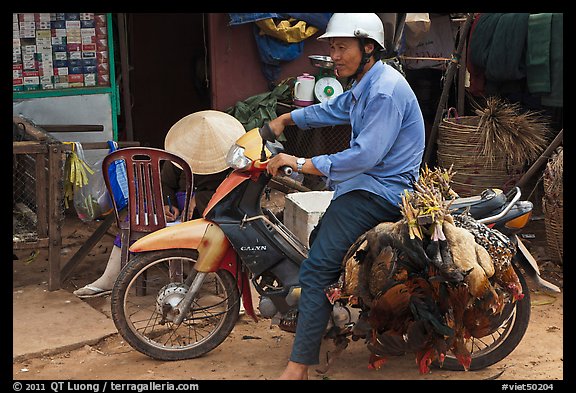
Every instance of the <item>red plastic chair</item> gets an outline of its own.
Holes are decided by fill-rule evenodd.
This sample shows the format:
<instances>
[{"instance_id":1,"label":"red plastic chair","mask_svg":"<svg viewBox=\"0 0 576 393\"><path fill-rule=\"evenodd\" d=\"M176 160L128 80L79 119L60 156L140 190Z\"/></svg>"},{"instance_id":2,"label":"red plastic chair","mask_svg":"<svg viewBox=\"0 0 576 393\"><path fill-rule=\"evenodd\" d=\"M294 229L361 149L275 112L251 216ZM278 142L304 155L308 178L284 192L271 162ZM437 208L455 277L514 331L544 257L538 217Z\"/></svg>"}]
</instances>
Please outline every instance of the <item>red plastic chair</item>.
<instances>
[{"instance_id":1,"label":"red plastic chair","mask_svg":"<svg viewBox=\"0 0 576 393\"><path fill-rule=\"evenodd\" d=\"M109 166L117 160L123 160L126 164L128 187L127 219L122 218L116 201L111 197L121 238L122 247L121 256L121 266L124 267L129 258L129 245L146 234L153 232L166 226L166 220L164 212L161 182L161 162L169 160L184 170L186 178L186 193L184 210L181 215L183 222L189 217L189 206L192 192L193 178L191 167L184 159L177 155L161 149L146 147L128 147L111 152L104 159L102 165L105 183L110 195L114 195L111 188L109 173Z\"/></svg>"}]
</instances>

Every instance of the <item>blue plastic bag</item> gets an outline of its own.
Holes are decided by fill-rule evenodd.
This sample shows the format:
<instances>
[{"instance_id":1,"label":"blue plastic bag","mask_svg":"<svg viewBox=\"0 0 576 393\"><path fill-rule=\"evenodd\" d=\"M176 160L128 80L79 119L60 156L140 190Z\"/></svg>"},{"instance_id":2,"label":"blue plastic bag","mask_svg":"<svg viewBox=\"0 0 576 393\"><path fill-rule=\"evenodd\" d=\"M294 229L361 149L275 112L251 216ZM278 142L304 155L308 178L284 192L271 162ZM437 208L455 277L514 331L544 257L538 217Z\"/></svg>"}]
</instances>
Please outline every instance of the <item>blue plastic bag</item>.
<instances>
[{"instance_id":1,"label":"blue plastic bag","mask_svg":"<svg viewBox=\"0 0 576 393\"><path fill-rule=\"evenodd\" d=\"M124 209L128 203L128 188L126 166L125 160L116 160L110 165L108 170L111 188L113 193L112 197L114 198L118 210ZM110 153L117 150L117 143L114 141L108 141L109 151Z\"/></svg>"}]
</instances>

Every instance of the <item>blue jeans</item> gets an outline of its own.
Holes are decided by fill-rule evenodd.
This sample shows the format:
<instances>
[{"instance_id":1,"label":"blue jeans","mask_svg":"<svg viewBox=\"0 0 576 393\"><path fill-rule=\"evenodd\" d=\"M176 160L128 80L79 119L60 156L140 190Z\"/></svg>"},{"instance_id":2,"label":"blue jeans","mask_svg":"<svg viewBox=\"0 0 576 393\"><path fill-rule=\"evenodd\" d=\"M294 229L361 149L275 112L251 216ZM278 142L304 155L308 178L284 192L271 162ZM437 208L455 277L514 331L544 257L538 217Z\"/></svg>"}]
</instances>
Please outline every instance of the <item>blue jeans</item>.
<instances>
[{"instance_id":1,"label":"blue jeans","mask_svg":"<svg viewBox=\"0 0 576 393\"><path fill-rule=\"evenodd\" d=\"M398 220L401 216L399 206L395 206L380 196L363 190L357 190L342 195L332 201L310 237L311 246L308 257L301 265L299 276L301 288L301 296L299 302L299 311L295 336L290 361L310 365L319 363L319 355L322 338L328 323L332 307L325 294L324 289L337 281L341 273L343 259L349 248L358 237L382 222Z\"/></svg>"}]
</instances>

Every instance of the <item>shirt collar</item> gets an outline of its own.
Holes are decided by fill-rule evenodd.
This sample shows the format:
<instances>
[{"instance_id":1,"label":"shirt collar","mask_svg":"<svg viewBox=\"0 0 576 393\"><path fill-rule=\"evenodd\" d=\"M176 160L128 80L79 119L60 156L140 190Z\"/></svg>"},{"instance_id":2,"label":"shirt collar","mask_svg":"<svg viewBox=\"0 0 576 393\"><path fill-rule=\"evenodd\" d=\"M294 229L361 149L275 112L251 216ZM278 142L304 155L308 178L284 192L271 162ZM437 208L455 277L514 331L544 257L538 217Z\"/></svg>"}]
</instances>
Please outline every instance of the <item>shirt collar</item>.
<instances>
[{"instance_id":1,"label":"shirt collar","mask_svg":"<svg viewBox=\"0 0 576 393\"><path fill-rule=\"evenodd\" d=\"M376 75L381 73L384 67L384 63L381 61L376 61L374 65L370 69L363 77L360 82L354 82L354 83L351 89L352 94L357 101L360 97L363 91L367 89L371 84L371 79L373 79Z\"/></svg>"}]
</instances>

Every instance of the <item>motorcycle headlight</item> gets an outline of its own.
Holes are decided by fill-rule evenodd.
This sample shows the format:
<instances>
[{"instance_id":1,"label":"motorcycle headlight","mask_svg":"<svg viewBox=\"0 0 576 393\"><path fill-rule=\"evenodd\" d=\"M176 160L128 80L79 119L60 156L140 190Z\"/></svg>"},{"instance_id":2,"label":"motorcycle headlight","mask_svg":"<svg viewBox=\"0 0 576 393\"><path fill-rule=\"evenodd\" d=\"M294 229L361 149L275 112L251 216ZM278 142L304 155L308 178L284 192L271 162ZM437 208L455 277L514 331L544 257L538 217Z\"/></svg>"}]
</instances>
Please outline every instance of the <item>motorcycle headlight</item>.
<instances>
[{"instance_id":1,"label":"motorcycle headlight","mask_svg":"<svg viewBox=\"0 0 576 393\"><path fill-rule=\"evenodd\" d=\"M248 168L252 161L244 155L245 149L236 144L232 146L227 154L226 159L227 164L234 169L244 169Z\"/></svg>"}]
</instances>

